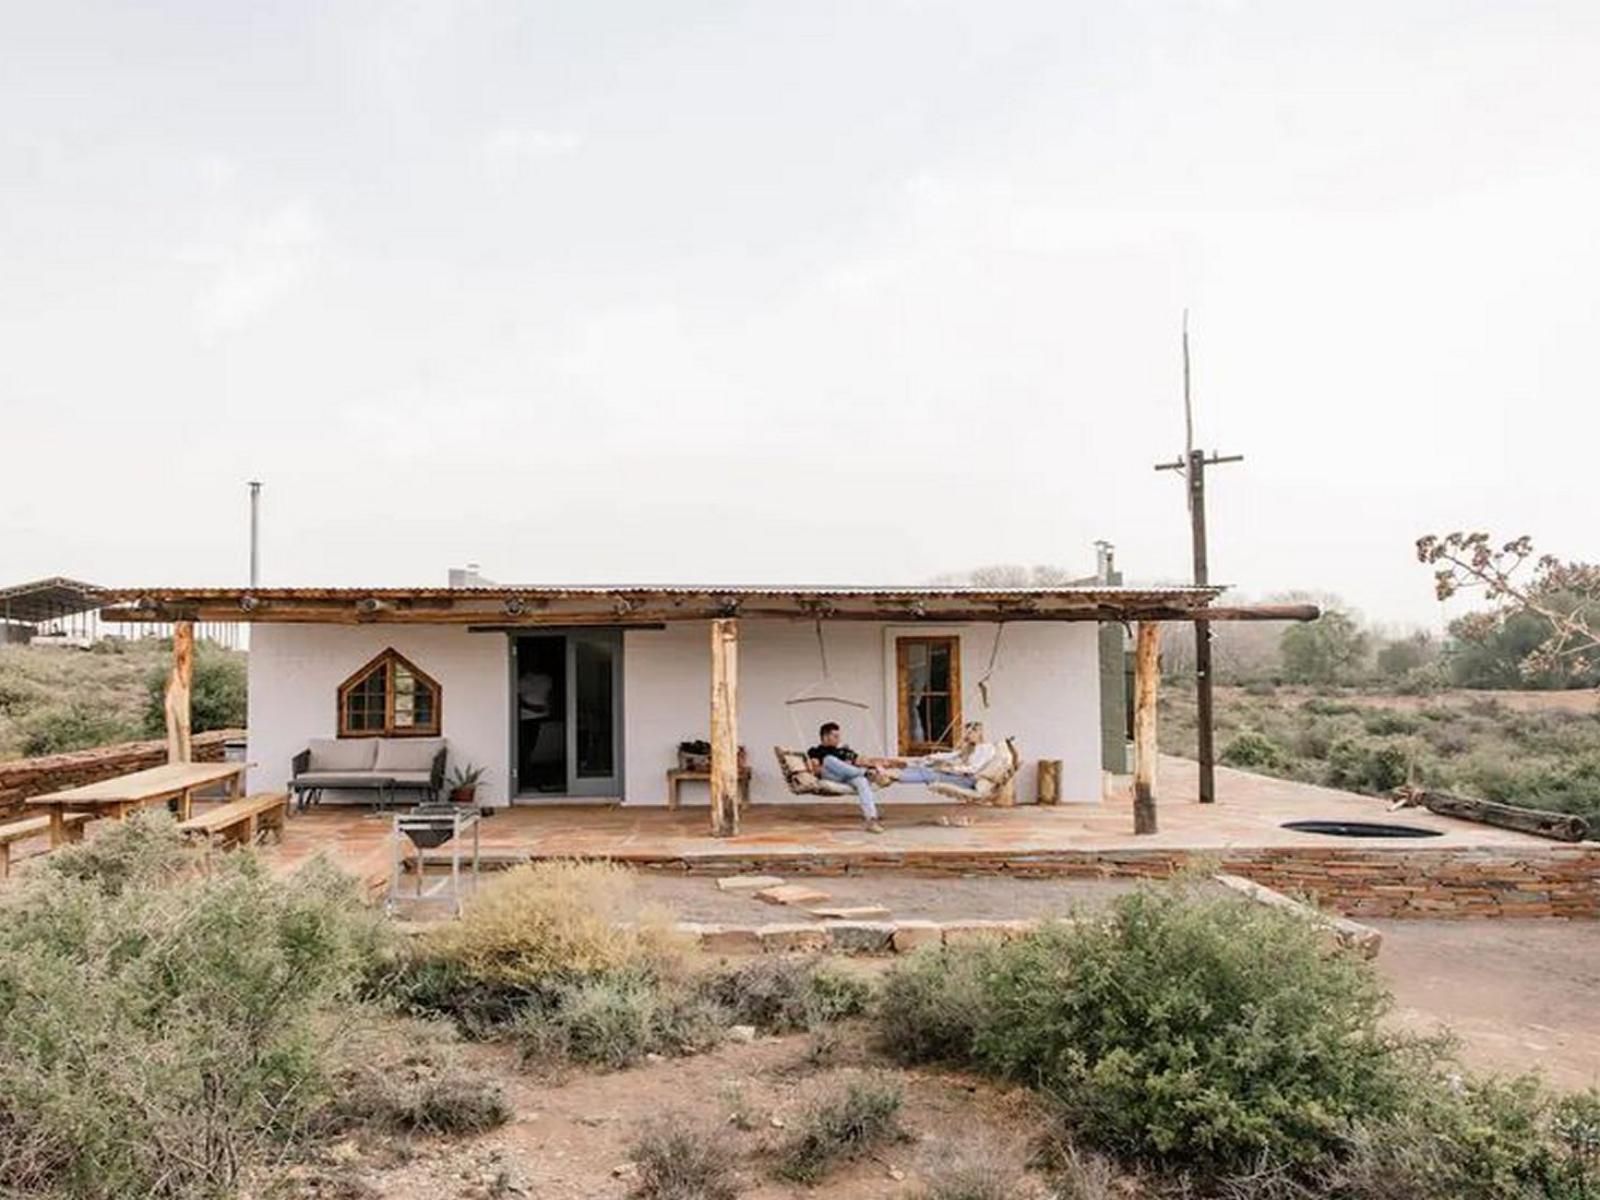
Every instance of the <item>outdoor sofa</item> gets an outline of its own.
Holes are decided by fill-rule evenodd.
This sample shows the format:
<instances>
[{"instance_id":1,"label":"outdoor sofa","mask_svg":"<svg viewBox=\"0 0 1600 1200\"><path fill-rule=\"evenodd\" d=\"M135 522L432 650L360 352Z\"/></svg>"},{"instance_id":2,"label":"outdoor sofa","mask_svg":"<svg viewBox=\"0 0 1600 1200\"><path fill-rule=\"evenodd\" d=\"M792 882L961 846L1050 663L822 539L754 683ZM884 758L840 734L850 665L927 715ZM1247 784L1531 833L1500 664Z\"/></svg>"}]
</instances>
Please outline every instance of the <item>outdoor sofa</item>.
<instances>
[{"instance_id":1,"label":"outdoor sofa","mask_svg":"<svg viewBox=\"0 0 1600 1200\"><path fill-rule=\"evenodd\" d=\"M310 739L307 749L293 756L290 786L300 810L321 800L324 790L364 790L377 792L376 803L387 806L398 791L415 791L428 800L437 800L443 785L448 746L443 738L367 738Z\"/></svg>"}]
</instances>

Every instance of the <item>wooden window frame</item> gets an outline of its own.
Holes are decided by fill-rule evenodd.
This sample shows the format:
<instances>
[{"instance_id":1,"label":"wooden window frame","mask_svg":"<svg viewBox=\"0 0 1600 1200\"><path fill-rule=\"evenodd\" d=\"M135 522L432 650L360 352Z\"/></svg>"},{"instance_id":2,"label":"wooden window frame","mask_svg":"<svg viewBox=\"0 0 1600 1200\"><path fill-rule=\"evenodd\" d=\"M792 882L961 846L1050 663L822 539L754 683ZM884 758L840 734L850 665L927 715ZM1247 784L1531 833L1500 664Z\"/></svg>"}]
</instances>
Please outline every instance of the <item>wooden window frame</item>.
<instances>
[{"instance_id":1,"label":"wooden window frame","mask_svg":"<svg viewBox=\"0 0 1600 1200\"><path fill-rule=\"evenodd\" d=\"M895 636L897 739L899 756L913 756L956 748L963 726L961 668L961 639L959 634ZM952 718L945 742L913 742L910 736L912 726L908 685L909 669L908 650L915 645L940 645L949 647L950 657L949 694Z\"/></svg>"},{"instance_id":2,"label":"wooden window frame","mask_svg":"<svg viewBox=\"0 0 1600 1200\"><path fill-rule=\"evenodd\" d=\"M442 689L436 680L391 647L381 652L348 677L339 685L336 695L336 715L337 737L344 738L387 737L439 737L442 727ZM379 729L353 729L349 727L347 698L352 689L363 682L380 667L389 667L385 682L383 727ZM431 689L433 698L431 719L426 725L396 726L394 721L395 693L393 670L395 666L403 667L420 683Z\"/></svg>"}]
</instances>

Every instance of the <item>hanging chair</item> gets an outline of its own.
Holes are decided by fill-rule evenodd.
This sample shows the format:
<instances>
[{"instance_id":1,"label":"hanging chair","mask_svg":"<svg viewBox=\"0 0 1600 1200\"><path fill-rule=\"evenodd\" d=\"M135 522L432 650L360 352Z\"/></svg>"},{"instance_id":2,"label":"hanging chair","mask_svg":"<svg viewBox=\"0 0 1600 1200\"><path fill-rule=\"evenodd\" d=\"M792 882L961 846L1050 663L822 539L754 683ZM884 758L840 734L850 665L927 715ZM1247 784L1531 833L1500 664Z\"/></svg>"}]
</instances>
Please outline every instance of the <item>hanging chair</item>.
<instances>
[{"instance_id":1,"label":"hanging chair","mask_svg":"<svg viewBox=\"0 0 1600 1200\"><path fill-rule=\"evenodd\" d=\"M806 744L807 736L800 723L798 710L805 705L826 704L832 707L840 706L860 712L871 727L874 744L881 743L881 734L871 705L863 701L836 694L829 667L821 618L816 618L815 627L821 671L820 678L787 697L784 703L790 718L796 744ZM825 779L812 770L806 751L775 745L774 750L785 782L791 792L796 795L855 796L855 789L847 784ZM874 782L882 784L883 780L874 772Z\"/></svg>"},{"instance_id":2,"label":"hanging chair","mask_svg":"<svg viewBox=\"0 0 1600 1200\"><path fill-rule=\"evenodd\" d=\"M931 783L927 785L929 791L965 803L980 803L1009 808L1015 804L1015 778L1023 763L1014 738L1008 737L997 747L994 759L975 775L971 788L945 783Z\"/></svg>"}]
</instances>

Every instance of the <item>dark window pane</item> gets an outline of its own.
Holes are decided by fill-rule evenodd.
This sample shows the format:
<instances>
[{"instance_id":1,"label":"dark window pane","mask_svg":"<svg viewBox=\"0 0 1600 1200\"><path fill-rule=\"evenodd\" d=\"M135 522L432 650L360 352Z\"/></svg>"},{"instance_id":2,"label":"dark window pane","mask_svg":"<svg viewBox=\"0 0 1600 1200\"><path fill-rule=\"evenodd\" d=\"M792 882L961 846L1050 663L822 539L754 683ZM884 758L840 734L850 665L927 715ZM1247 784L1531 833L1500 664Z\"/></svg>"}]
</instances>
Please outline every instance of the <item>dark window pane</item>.
<instances>
[{"instance_id":1,"label":"dark window pane","mask_svg":"<svg viewBox=\"0 0 1600 1200\"><path fill-rule=\"evenodd\" d=\"M948 645L929 646L929 661L928 682L929 690L940 692L949 692L951 677L950 667L951 659L950 649Z\"/></svg>"}]
</instances>

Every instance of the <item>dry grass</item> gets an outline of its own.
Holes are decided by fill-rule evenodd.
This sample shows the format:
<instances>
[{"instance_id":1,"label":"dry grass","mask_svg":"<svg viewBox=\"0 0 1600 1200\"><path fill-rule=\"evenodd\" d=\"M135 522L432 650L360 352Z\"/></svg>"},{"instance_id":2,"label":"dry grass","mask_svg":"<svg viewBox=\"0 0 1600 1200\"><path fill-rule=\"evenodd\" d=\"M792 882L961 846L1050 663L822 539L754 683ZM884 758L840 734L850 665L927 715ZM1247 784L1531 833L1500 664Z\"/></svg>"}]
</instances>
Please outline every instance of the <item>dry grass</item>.
<instances>
[{"instance_id":1,"label":"dry grass","mask_svg":"<svg viewBox=\"0 0 1600 1200\"><path fill-rule=\"evenodd\" d=\"M458 921L437 926L426 933L419 948L425 957L445 962L487 985L514 988L547 985L550 981L631 972L672 975L680 973L690 949L688 941L674 931L671 912L642 901L631 871L605 863L545 862L516 868L487 885Z\"/></svg>"}]
</instances>

